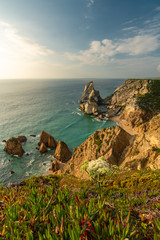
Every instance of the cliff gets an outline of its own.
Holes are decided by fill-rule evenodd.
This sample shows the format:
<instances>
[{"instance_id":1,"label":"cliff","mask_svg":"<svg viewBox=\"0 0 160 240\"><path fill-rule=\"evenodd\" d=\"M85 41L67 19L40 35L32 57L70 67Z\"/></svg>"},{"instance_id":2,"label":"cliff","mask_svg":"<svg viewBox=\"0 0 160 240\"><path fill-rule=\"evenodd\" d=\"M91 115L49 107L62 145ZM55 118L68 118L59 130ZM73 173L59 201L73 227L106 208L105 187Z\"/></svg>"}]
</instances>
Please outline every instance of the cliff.
<instances>
[{"instance_id":1,"label":"cliff","mask_svg":"<svg viewBox=\"0 0 160 240\"><path fill-rule=\"evenodd\" d=\"M77 149L75 149L72 157L62 172L69 172L77 177L86 178L89 176L85 173L80 171L81 166L84 161L88 160L88 161L96 159L99 157L103 156L105 160L111 164L116 164L122 170L160 169L160 80L127 80L123 85L116 89L114 93L104 99L104 103L106 104L106 113L108 117L116 121L119 126L113 128L103 129L97 131L87 138L85 142L80 145Z\"/></svg>"}]
</instances>

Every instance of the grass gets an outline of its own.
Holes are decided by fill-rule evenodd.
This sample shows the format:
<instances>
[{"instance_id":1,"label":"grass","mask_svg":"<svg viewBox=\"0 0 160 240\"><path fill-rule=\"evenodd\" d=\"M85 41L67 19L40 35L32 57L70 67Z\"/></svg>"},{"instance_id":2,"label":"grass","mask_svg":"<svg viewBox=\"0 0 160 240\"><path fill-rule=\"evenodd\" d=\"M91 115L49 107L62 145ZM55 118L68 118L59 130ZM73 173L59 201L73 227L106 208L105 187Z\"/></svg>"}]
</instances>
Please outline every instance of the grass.
<instances>
[{"instance_id":1,"label":"grass","mask_svg":"<svg viewBox=\"0 0 160 240\"><path fill-rule=\"evenodd\" d=\"M29 240L36 239L68 239L72 240L85 239L110 239L121 240L126 238L131 239L153 239L158 240L160 237L160 213L156 210L160 208L160 170L154 171L148 171L139 171L120 173L116 174L109 180L106 178L103 183L102 194L102 201L99 197L96 186L92 181L83 181L69 175L56 176L52 175L44 177L32 177L28 180L23 181L20 185L10 188L0 188L1 195L0 204L0 239L25 239Z\"/></svg>"}]
</instances>

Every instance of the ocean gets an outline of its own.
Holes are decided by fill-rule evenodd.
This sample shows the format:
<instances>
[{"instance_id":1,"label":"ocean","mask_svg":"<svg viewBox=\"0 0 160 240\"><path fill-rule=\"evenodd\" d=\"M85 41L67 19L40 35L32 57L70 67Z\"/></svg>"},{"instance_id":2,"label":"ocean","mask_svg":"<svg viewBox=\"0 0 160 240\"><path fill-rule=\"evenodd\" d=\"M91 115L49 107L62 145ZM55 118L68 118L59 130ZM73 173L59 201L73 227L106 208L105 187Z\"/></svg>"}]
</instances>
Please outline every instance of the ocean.
<instances>
[{"instance_id":1,"label":"ocean","mask_svg":"<svg viewBox=\"0 0 160 240\"><path fill-rule=\"evenodd\" d=\"M33 175L40 175L46 173L51 165L51 161L54 154L54 149L44 154L40 154L36 149L40 133L43 130L54 136L57 141L61 140L67 143L71 151L82 143L91 134L98 129L115 125L115 122L111 121L99 121L96 117L91 117L86 115L78 109L79 105L78 101L82 95L86 83L91 80L80 79L76 79L30 80L1 80L0 83L0 184L6 186L10 183L16 183ZM11 137L16 137L19 135L25 135L28 140L23 145L25 152L22 158L20 158L9 155L3 151L5 144L1 141L7 140ZM104 98L110 94L126 80L124 79L90 79L94 81L95 89L100 91L101 97ZM33 134L37 135L35 137L29 136ZM12 170L14 174L9 173Z\"/></svg>"}]
</instances>

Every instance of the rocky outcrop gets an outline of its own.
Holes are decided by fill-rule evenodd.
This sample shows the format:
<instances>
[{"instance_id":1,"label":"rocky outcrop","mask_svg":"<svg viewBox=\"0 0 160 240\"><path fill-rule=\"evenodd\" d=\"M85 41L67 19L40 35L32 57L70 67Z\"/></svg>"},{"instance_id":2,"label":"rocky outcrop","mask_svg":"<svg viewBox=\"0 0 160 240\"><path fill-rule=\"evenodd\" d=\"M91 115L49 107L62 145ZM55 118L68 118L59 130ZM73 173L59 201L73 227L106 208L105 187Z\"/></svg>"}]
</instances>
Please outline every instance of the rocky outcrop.
<instances>
[{"instance_id":1,"label":"rocky outcrop","mask_svg":"<svg viewBox=\"0 0 160 240\"><path fill-rule=\"evenodd\" d=\"M86 114L91 115L91 114L96 115L100 112L99 107L103 102L102 98L101 98L98 90L97 92L94 88L94 85L92 80L91 82L87 83L84 89L83 95L82 96L80 100L80 109L86 113Z\"/></svg>"},{"instance_id":2,"label":"rocky outcrop","mask_svg":"<svg viewBox=\"0 0 160 240\"><path fill-rule=\"evenodd\" d=\"M14 156L22 157L25 152L23 148L22 147L21 143L17 138L13 137L9 139L6 143L4 150L5 151L9 154L16 155Z\"/></svg>"},{"instance_id":3,"label":"rocky outcrop","mask_svg":"<svg viewBox=\"0 0 160 240\"><path fill-rule=\"evenodd\" d=\"M136 139L127 153L126 152L125 158L121 165L121 169L126 170L134 169L133 170L139 169L138 170L147 168L150 169L160 169L160 114L158 114L155 116L150 120L146 123L146 122L142 124L138 127L136 127L137 133Z\"/></svg>"},{"instance_id":4,"label":"rocky outcrop","mask_svg":"<svg viewBox=\"0 0 160 240\"><path fill-rule=\"evenodd\" d=\"M152 80L134 80L130 79L126 81L121 85L121 86L114 91L114 93L104 99L105 104L112 108L122 107L126 105L132 100L139 94L145 95L148 91L148 84L150 84Z\"/></svg>"},{"instance_id":5,"label":"rocky outcrop","mask_svg":"<svg viewBox=\"0 0 160 240\"><path fill-rule=\"evenodd\" d=\"M99 159L98 158L103 156L106 161L110 164L112 164L120 166L122 162L123 162L125 157L125 153L134 141L136 137L131 135L125 131L120 127L112 127L114 128L102 129L97 131L87 138L85 142L81 144L78 148L74 150L73 155L71 159L68 163L68 168L65 169L65 171L69 171L72 174L78 177L83 178L87 178L88 175L80 170L83 162L87 160L89 160L87 161Z\"/></svg>"},{"instance_id":6,"label":"rocky outcrop","mask_svg":"<svg viewBox=\"0 0 160 240\"><path fill-rule=\"evenodd\" d=\"M52 163L51 170L54 172L58 171L60 168L60 167L57 160L54 158L53 157Z\"/></svg>"},{"instance_id":7,"label":"rocky outcrop","mask_svg":"<svg viewBox=\"0 0 160 240\"><path fill-rule=\"evenodd\" d=\"M57 143L53 136L52 136L49 134L43 131L42 131L40 135L40 142L38 144L40 147L42 145L43 147L43 149L45 144L46 148L48 147L49 148L54 149L57 145ZM42 143L44 144L43 146Z\"/></svg>"},{"instance_id":8,"label":"rocky outcrop","mask_svg":"<svg viewBox=\"0 0 160 240\"><path fill-rule=\"evenodd\" d=\"M152 84L153 80L134 80L130 79L126 81L121 85L121 86L114 91L114 93L104 99L104 103L106 104L107 108L107 117L111 118L112 117L116 116L120 116L120 118L125 120L129 122L131 127L133 127L137 124L141 124L145 120L143 119L147 119L147 112L140 105L138 101L139 97L139 96L143 96L147 94L149 91L149 86Z\"/></svg>"},{"instance_id":9,"label":"rocky outcrop","mask_svg":"<svg viewBox=\"0 0 160 240\"><path fill-rule=\"evenodd\" d=\"M101 104L103 100L102 99L100 96L100 94L98 90L97 92L94 88L94 86L93 81L90 82L85 85L85 86L82 97L81 96L80 103L88 102L87 101L89 100L95 102L99 104Z\"/></svg>"},{"instance_id":10,"label":"rocky outcrop","mask_svg":"<svg viewBox=\"0 0 160 240\"><path fill-rule=\"evenodd\" d=\"M24 136L18 136L17 139L22 143L27 141L27 138Z\"/></svg>"},{"instance_id":11,"label":"rocky outcrop","mask_svg":"<svg viewBox=\"0 0 160 240\"><path fill-rule=\"evenodd\" d=\"M47 148L45 144L42 142L39 149L40 152L43 153L47 152Z\"/></svg>"},{"instance_id":12,"label":"rocky outcrop","mask_svg":"<svg viewBox=\"0 0 160 240\"><path fill-rule=\"evenodd\" d=\"M66 143L62 142L63 141L58 141L58 142L54 156L56 159L61 161L65 163L66 162L71 158L72 154L69 149Z\"/></svg>"},{"instance_id":13,"label":"rocky outcrop","mask_svg":"<svg viewBox=\"0 0 160 240\"><path fill-rule=\"evenodd\" d=\"M91 102L90 100L80 105L80 110L84 111L86 114L91 115L92 115L92 114L96 116L100 111L97 103L95 102Z\"/></svg>"}]
</instances>

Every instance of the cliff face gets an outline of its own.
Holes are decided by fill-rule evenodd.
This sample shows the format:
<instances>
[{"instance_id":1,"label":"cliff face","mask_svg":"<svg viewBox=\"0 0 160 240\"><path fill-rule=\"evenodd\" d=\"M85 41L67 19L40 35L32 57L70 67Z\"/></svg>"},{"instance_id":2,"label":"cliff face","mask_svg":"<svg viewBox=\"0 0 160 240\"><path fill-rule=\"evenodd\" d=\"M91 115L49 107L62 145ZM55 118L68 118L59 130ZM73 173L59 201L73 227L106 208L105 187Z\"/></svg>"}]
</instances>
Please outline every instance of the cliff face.
<instances>
[{"instance_id":1,"label":"cliff face","mask_svg":"<svg viewBox=\"0 0 160 240\"><path fill-rule=\"evenodd\" d=\"M87 138L85 142L81 144L78 148L74 150L73 156L64 170L69 172L77 177L86 178L89 176L85 173L80 171L81 166L84 161L88 160L88 161L96 159L103 156L105 160L111 164L116 164L123 170L138 170L147 168L148 169L160 169L160 80L127 80L123 85L116 89L114 93L106 98L104 101L106 105L106 113L110 119L112 117L117 121L119 126L106 129L105 128L97 131Z\"/></svg>"}]
</instances>

